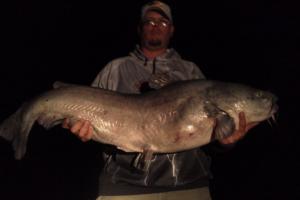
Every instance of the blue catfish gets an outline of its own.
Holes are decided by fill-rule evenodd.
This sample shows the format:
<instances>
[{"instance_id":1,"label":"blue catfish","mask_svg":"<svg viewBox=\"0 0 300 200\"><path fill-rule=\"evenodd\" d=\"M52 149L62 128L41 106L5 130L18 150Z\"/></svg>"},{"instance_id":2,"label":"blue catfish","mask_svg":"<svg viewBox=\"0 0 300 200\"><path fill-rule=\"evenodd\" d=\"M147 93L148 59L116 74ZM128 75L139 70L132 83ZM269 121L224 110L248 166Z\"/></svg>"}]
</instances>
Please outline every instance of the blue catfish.
<instances>
[{"instance_id":1,"label":"blue catfish","mask_svg":"<svg viewBox=\"0 0 300 200\"><path fill-rule=\"evenodd\" d=\"M26 152L27 139L33 124L36 122L48 129L63 122L64 118L69 118L73 123L79 119L89 120L93 127L93 135L92 139L98 142L113 145L126 152L137 152L166 153L177 152L202 146L214 140L219 140L229 136L238 128L239 120L238 114L244 111L247 123L261 122L273 116L277 110L276 98L273 94L241 84L231 83L209 80L193 80L178 82L157 90L142 94L125 94L92 87L68 84L57 84L57 88L46 92L35 98L25 103L13 114L2 122L0 126L0 136L11 142L14 150L16 159L21 159Z\"/></svg>"}]
</instances>

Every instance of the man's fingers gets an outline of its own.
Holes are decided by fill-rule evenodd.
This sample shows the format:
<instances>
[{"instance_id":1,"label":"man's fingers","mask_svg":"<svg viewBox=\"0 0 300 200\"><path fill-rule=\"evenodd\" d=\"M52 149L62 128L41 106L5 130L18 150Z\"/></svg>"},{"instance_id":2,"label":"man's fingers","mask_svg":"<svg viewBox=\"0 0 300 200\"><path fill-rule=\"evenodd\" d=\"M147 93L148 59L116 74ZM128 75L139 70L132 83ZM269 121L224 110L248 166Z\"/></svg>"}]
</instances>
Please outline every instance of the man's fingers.
<instances>
[{"instance_id":1,"label":"man's fingers","mask_svg":"<svg viewBox=\"0 0 300 200\"><path fill-rule=\"evenodd\" d=\"M83 121L77 121L70 129L71 132L79 136L79 132L82 127L84 123Z\"/></svg>"},{"instance_id":2,"label":"man's fingers","mask_svg":"<svg viewBox=\"0 0 300 200\"><path fill-rule=\"evenodd\" d=\"M86 131L82 137L79 138L84 142L86 142L92 139L93 131L93 129L91 125L89 125L87 129L86 130Z\"/></svg>"},{"instance_id":3,"label":"man's fingers","mask_svg":"<svg viewBox=\"0 0 300 200\"><path fill-rule=\"evenodd\" d=\"M231 144L235 142L233 138L229 136L228 138L225 138L221 140L221 143L226 145L227 144Z\"/></svg>"},{"instance_id":4,"label":"man's fingers","mask_svg":"<svg viewBox=\"0 0 300 200\"><path fill-rule=\"evenodd\" d=\"M77 136L80 139L85 142L91 139L93 134L93 128L90 123L89 121L83 120L76 121L74 124L71 124L69 119L65 119L62 124L62 127L68 129L70 129L70 132Z\"/></svg>"},{"instance_id":5,"label":"man's fingers","mask_svg":"<svg viewBox=\"0 0 300 200\"><path fill-rule=\"evenodd\" d=\"M237 130L231 135L226 138L222 139L221 143L222 142L224 144L230 144L234 143L240 139L245 135L246 131L246 127L247 127L246 123L245 114L242 112L240 112L239 115L239 126Z\"/></svg>"},{"instance_id":6,"label":"man's fingers","mask_svg":"<svg viewBox=\"0 0 300 200\"><path fill-rule=\"evenodd\" d=\"M250 123L252 124L248 124L246 128L246 132L247 132L252 128L259 124L260 123Z\"/></svg>"},{"instance_id":7,"label":"man's fingers","mask_svg":"<svg viewBox=\"0 0 300 200\"><path fill-rule=\"evenodd\" d=\"M236 142L244 137L248 131L249 130L258 124L259 123L255 123L247 124L245 115L242 111L240 114L239 112L239 126L238 130L237 130L231 135L226 138L222 139L221 142L223 144L231 144Z\"/></svg>"},{"instance_id":8,"label":"man's fingers","mask_svg":"<svg viewBox=\"0 0 300 200\"><path fill-rule=\"evenodd\" d=\"M92 139L94 129L93 128L90 124L89 127L87 138L88 140Z\"/></svg>"},{"instance_id":9,"label":"man's fingers","mask_svg":"<svg viewBox=\"0 0 300 200\"><path fill-rule=\"evenodd\" d=\"M70 128L69 123L70 123L68 118L67 118L63 121L62 126L62 128L69 129Z\"/></svg>"},{"instance_id":10,"label":"man's fingers","mask_svg":"<svg viewBox=\"0 0 300 200\"><path fill-rule=\"evenodd\" d=\"M87 141L89 138L89 131L91 124L90 126L90 122L86 121L84 121L82 126L80 130L79 131L79 135L78 135L81 140L83 141Z\"/></svg>"}]
</instances>

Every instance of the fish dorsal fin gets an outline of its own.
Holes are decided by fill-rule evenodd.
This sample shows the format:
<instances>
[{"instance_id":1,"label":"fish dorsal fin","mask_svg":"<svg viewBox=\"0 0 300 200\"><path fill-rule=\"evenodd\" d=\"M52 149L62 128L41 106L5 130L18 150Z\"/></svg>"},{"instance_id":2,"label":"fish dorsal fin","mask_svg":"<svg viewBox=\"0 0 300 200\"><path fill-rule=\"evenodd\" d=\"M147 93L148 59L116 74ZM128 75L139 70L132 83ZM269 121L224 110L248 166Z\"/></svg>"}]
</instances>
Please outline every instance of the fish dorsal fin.
<instances>
[{"instance_id":1,"label":"fish dorsal fin","mask_svg":"<svg viewBox=\"0 0 300 200\"><path fill-rule=\"evenodd\" d=\"M235 128L235 124L234 120L229 114L224 111L220 109L215 105L209 101L205 101L205 109L209 116L215 119L215 124L212 136L212 140L217 139L221 139L229 136L234 132Z\"/></svg>"},{"instance_id":2,"label":"fish dorsal fin","mask_svg":"<svg viewBox=\"0 0 300 200\"><path fill-rule=\"evenodd\" d=\"M71 86L72 84L67 83L59 81L55 81L52 86L53 86L54 89L56 89L64 87Z\"/></svg>"}]
</instances>

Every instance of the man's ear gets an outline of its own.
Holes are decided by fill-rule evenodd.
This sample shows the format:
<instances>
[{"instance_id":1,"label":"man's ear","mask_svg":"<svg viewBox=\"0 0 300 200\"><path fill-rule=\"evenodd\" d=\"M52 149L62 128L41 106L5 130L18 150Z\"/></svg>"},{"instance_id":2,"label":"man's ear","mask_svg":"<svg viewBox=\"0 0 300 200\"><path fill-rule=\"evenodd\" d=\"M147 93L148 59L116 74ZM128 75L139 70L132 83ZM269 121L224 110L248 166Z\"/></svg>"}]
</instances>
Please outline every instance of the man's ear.
<instances>
[{"instance_id":1,"label":"man's ear","mask_svg":"<svg viewBox=\"0 0 300 200\"><path fill-rule=\"evenodd\" d=\"M175 29L175 26L173 24L171 27L171 37L173 37Z\"/></svg>"}]
</instances>

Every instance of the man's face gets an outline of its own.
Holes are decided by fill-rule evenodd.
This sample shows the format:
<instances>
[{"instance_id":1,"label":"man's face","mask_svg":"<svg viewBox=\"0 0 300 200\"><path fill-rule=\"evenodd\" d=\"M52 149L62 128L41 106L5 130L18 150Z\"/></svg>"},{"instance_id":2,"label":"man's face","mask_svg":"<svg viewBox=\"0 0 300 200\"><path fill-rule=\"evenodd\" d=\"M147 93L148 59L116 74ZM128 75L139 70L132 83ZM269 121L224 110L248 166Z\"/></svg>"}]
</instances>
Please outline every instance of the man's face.
<instances>
[{"instance_id":1,"label":"man's face","mask_svg":"<svg viewBox=\"0 0 300 200\"><path fill-rule=\"evenodd\" d=\"M140 28L141 46L151 51L153 51L163 49L168 47L170 39L171 38L173 34L174 28L170 21L158 13L154 11L150 11L146 13L145 18Z\"/></svg>"}]
</instances>

